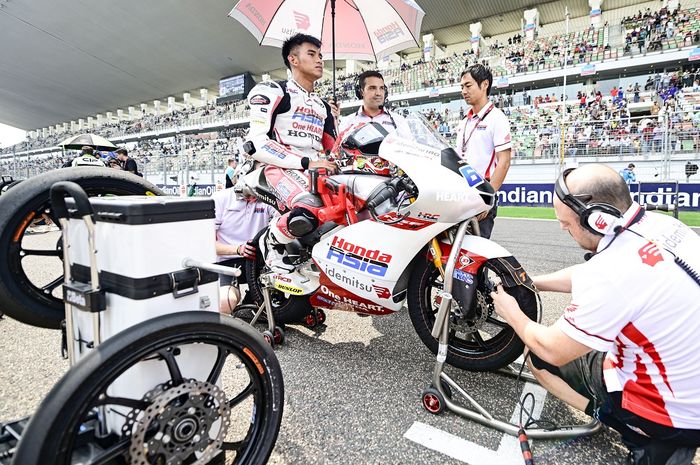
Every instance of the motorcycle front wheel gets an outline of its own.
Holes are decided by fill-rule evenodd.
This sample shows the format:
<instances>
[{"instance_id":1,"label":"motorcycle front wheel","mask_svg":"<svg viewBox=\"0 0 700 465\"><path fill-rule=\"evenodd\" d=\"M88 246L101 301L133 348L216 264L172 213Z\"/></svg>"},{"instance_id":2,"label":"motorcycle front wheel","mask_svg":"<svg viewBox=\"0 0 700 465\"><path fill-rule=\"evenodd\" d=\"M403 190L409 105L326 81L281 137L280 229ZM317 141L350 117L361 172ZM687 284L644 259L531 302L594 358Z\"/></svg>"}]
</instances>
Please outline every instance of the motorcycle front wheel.
<instances>
[{"instance_id":1,"label":"motorcycle front wheel","mask_svg":"<svg viewBox=\"0 0 700 465\"><path fill-rule=\"evenodd\" d=\"M473 282L477 287L475 299L471 309L466 310L453 307L450 316L450 331L448 341L447 363L455 367L470 371L492 371L505 367L517 359L523 353L524 345L512 328L495 313L492 299L486 287L487 279L493 280L498 277L505 283L503 276L507 271L496 259L485 261ZM431 333L440 303L439 293L443 290L443 280L438 269L424 254L420 254L412 272L409 283L408 302L409 313L413 325L422 342L436 355L438 348L438 342ZM523 285L505 287L506 292L516 299L524 313L532 320L536 320L539 309L539 300L537 294Z\"/></svg>"}]
</instances>

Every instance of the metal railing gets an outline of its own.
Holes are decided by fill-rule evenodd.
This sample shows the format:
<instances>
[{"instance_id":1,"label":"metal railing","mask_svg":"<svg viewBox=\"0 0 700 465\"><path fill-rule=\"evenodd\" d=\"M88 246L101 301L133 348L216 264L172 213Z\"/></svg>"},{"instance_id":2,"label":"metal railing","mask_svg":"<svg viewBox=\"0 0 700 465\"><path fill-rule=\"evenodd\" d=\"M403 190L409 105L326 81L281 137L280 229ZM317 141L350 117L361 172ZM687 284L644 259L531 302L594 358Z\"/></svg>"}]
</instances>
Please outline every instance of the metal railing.
<instances>
[{"instance_id":1,"label":"metal railing","mask_svg":"<svg viewBox=\"0 0 700 465\"><path fill-rule=\"evenodd\" d=\"M588 109L571 109L564 121L555 109L511 113L510 117L513 142L512 155L515 162L562 162L566 159L609 161L659 160L659 180L669 180L671 159L696 160L700 157L700 110L695 112L693 103L685 101L687 110L667 111L651 116L602 115L593 120ZM152 181L165 184L190 184L194 175L198 183L213 183L222 181L228 158L240 157L240 140L221 146L197 148L196 135L178 134L164 151L161 145L148 146L148 142L157 139L145 137L140 140L146 143L142 152L150 155L139 155L139 150L132 151L142 173ZM59 167L66 159L60 149L38 155L29 153L17 154L0 159L0 174L24 178ZM447 136L454 143L454 131Z\"/></svg>"}]
</instances>

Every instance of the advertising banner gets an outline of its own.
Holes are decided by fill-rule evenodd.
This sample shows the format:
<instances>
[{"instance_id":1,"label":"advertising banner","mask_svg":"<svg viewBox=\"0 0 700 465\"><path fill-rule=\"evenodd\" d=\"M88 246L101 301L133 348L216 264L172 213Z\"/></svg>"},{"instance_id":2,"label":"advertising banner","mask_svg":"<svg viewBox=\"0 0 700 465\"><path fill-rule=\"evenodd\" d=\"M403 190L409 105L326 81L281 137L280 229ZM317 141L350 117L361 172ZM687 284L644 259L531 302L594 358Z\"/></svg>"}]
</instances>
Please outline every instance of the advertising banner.
<instances>
[{"instance_id":1,"label":"advertising banner","mask_svg":"<svg viewBox=\"0 0 700 465\"><path fill-rule=\"evenodd\" d=\"M543 184L503 184L498 194L499 205L508 206L540 206L551 207L553 199L553 183L545 183ZM632 199L640 203L675 204L675 183L642 183L640 190L638 183L630 185ZM700 207L700 183L679 183L678 205L680 211L698 211Z\"/></svg>"}]
</instances>

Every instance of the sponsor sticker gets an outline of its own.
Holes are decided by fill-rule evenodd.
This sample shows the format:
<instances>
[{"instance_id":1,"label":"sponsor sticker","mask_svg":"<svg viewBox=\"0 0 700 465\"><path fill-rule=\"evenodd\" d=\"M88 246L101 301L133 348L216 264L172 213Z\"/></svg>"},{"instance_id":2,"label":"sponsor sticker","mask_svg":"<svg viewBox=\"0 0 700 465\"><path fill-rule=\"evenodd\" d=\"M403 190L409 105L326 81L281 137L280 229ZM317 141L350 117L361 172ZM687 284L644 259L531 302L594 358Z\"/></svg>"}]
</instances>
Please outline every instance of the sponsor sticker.
<instances>
[{"instance_id":1,"label":"sponsor sticker","mask_svg":"<svg viewBox=\"0 0 700 465\"><path fill-rule=\"evenodd\" d=\"M392 296L390 291L388 288L376 285L372 285L378 297L382 299L388 299Z\"/></svg>"},{"instance_id":2,"label":"sponsor sticker","mask_svg":"<svg viewBox=\"0 0 700 465\"><path fill-rule=\"evenodd\" d=\"M391 261L392 255L384 253L378 250L374 250L364 247L355 245L334 235L326 259L333 260L342 266L375 276L385 276L388 268L388 265Z\"/></svg>"},{"instance_id":3,"label":"sponsor sticker","mask_svg":"<svg viewBox=\"0 0 700 465\"><path fill-rule=\"evenodd\" d=\"M470 265L474 263L474 260L470 257L468 255L464 254L459 257L458 262L459 266L461 269L465 269L469 267Z\"/></svg>"},{"instance_id":4,"label":"sponsor sticker","mask_svg":"<svg viewBox=\"0 0 700 465\"><path fill-rule=\"evenodd\" d=\"M251 97L250 96L249 103L251 105L266 105L270 104L270 99L266 96L261 94L257 94Z\"/></svg>"},{"instance_id":5,"label":"sponsor sticker","mask_svg":"<svg viewBox=\"0 0 700 465\"><path fill-rule=\"evenodd\" d=\"M473 284L473 276L469 273L467 273L458 269L455 269L453 275L454 278L467 284Z\"/></svg>"},{"instance_id":6,"label":"sponsor sticker","mask_svg":"<svg viewBox=\"0 0 700 465\"><path fill-rule=\"evenodd\" d=\"M436 222L440 219L440 214L436 214L424 212L419 212L417 216L417 218L422 219L427 221Z\"/></svg>"},{"instance_id":7,"label":"sponsor sticker","mask_svg":"<svg viewBox=\"0 0 700 465\"><path fill-rule=\"evenodd\" d=\"M275 281L274 286L274 288L287 293L295 295L299 295L303 293L303 289L289 284L283 283L279 281Z\"/></svg>"}]
</instances>

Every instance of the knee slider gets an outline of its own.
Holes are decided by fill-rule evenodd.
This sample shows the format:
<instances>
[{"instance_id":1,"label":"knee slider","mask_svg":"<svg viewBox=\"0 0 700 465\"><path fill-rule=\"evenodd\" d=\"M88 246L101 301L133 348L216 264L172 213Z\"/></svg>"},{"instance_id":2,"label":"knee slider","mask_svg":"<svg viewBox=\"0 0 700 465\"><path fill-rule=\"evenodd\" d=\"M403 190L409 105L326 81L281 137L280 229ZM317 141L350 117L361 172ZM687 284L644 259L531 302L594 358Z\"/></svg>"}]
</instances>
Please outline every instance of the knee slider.
<instances>
[{"instance_id":1,"label":"knee slider","mask_svg":"<svg viewBox=\"0 0 700 465\"><path fill-rule=\"evenodd\" d=\"M287 225L288 231L293 235L297 237L304 236L314 231L319 225L318 218L309 211L303 208L293 208L288 218Z\"/></svg>"}]
</instances>

